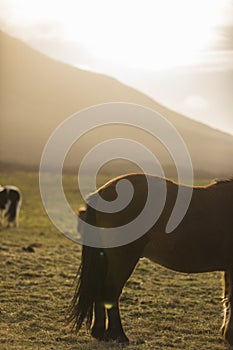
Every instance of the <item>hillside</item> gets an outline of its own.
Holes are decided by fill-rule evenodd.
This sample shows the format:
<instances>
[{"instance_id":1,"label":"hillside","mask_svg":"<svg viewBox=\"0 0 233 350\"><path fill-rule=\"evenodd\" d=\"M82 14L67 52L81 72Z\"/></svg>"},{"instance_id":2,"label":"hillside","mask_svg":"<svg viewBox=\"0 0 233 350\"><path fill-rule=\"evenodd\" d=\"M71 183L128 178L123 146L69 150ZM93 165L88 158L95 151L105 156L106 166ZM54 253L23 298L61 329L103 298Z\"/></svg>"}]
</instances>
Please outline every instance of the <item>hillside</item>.
<instances>
[{"instance_id":1,"label":"hillside","mask_svg":"<svg viewBox=\"0 0 233 350\"><path fill-rule=\"evenodd\" d=\"M1 78L0 93L0 101L1 105L0 118L1 135L0 140L0 162L14 163L26 165L38 165L42 150L50 134L59 123L74 113L86 107L107 102L128 102L140 104L156 110L169 120L180 132L188 146L194 165L197 174L209 174L214 177L219 176L229 176L233 174L233 137L182 116L160 105L141 93L107 76L81 70L51 59L29 47L19 40L11 37L1 31L0 38L0 74ZM145 135L139 135L139 139L150 146L168 167L171 162L168 156L156 141L145 138ZM101 139L101 134L97 132L92 135L92 139L84 138L79 147L78 161L90 146ZM131 134L131 130L122 130L119 126L118 133L122 138ZM108 129L108 137L116 135L116 129ZM69 162L72 164L72 155Z\"/></svg>"}]
</instances>

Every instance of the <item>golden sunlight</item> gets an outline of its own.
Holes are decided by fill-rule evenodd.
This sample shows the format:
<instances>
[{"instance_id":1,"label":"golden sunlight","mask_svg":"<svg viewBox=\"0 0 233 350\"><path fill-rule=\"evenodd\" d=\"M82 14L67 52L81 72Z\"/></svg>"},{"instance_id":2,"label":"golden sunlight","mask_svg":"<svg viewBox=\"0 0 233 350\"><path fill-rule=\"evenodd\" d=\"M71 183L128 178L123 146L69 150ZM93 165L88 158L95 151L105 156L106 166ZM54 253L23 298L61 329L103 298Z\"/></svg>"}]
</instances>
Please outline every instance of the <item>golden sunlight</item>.
<instances>
[{"instance_id":1,"label":"golden sunlight","mask_svg":"<svg viewBox=\"0 0 233 350\"><path fill-rule=\"evenodd\" d=\"M41 28L49 18L50 21L50 32L44 32L43 35L58 35L66 40L76 42L87 48L90 53L100 60L117 64L121 63L125 66L148 69L165 69L180 65L192 63L196 54L210 45L214 37L214 28L223 21L223 10L228 0L142 0L113 1L105 0L93 1L89 0L83 1L78 0L62 1L34 1L22 0L21 2L10 0L11 6L14 10L15 16L20 15L25 21L41 23ZM55 29L53 32L53 24ZM35 27L35 31L39 29Z\"/></svg>"},{"instance_id":2,"label":"golden sunlight","mask_svg":"<svg viewBox=\"0 0 233 350\"><path fill-rule=\"evenodd\" d=\"M170 1L156 1L139 3L137 2L131 7L127 1L123 6L109 7L107 12L102 12L102 18L98 18L95 28L95 32L86 30L85 35L85 42L89 42L92 51L97 57L114 62L120 62L131 67L142 67L150 69L159 69L170 68L174 66L192 63L196 54L210 45L213 38L214 29L221 17L220 4L219 0L191 1L182 0L176 1Z\"/></svg>"}]
</instances>

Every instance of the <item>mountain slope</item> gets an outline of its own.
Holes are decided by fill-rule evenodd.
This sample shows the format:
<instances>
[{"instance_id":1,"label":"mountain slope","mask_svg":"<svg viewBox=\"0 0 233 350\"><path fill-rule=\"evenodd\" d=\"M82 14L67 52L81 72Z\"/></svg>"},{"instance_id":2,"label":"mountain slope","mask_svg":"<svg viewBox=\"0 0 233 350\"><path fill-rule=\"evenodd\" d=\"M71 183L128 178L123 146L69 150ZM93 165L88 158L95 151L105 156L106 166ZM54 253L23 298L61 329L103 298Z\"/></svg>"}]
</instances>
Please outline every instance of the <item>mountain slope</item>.
<instances>
[{"instance_id":1,"label":"mountain slope","mask_svg":"<svg viewBox=\"0 0 233 350\"><path fill-rule=\"evenodd\" d=\"M169 120L179 131L187 144L196 170L216 176L228 176L233 174L233 137L182 116L158 104L151 99L137 91L124 85L109 77L102 75L80 70L49 58L27 46L19 40L0 32L0 74L1 78L0 93L1 108L0 113L0 159L4 162L38 165L42 150L50 134L60 122L79 110L97 104L111 102L129 102L144 105L157 111ZM141 135L141 141L149 144L158 153L165 164L169 165L171 161L158 144L152 140L146 139L145 135ZM101 139L98 133L92 135L91 143L85 137L80 147L79 158L84 154L91 144ZM115 135L117 129L109 129L108 137ZM119 134L126 136L127 132L119 129Z\"/></svg>"}]
</instances>

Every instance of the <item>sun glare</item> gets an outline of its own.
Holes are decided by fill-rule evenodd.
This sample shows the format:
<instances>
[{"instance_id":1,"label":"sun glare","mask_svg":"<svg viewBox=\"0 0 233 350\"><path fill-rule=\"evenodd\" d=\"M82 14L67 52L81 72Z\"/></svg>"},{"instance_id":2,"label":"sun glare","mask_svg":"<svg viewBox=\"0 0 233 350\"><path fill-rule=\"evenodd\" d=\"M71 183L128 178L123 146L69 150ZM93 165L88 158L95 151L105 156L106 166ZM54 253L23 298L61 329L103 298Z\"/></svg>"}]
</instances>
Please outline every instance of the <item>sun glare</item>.
<instances>
[{"instance_id":1,"label":"sun glare","mask_svg":"<svg viewBox=\"0 0 233 350\"><path fill-rule=\"evenodd\" d=\"M7 0L14 5L14 12L16 17L20 15L29 24L36 20L40 26L49 19L60 26L59 35L68 40L77 42L85 46L97 58L113 64L121 63L126 66L153 69L161 69L191 63L197 53L208 47L213 39L214 29L222 19L224 6L228 0L124 0L113 1L105 0L93 1L87 0L49 1Z\"/></svg>"},{"instance_id":2,"label":"sun glare","mask_svg":"<svg viewBox=\"0 0 233 350\"><path fill-rule=\"evenodd\" d=\"M96 41L91 43L94 54L107 60L117 61L130 66L146 67L149 69L156 69L169 68L173 66L191 63L197 53L206 48L210 45L213 38L213 30L219 18L219 1L210 0L198 1L188 1L184 0L174 1L163 1L151 1L147 7L146 2L137 6L125 8L124 13L121 8L115 9L111 18L104 19L99 29L97 29L98 37Z\"/></svg>"}]
</instances>

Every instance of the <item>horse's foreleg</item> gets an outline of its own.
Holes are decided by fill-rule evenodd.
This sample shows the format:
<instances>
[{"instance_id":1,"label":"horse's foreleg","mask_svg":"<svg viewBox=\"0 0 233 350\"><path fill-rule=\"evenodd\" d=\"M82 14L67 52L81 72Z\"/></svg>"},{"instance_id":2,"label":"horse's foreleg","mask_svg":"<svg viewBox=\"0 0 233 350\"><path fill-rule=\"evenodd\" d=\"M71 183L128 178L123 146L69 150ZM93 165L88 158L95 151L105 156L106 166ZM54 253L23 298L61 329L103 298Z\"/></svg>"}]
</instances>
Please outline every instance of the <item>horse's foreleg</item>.
<instances>
[{"instance_id":1,"label":"horse's foreleg","mask_svg":"<svg viewBox=\"0 0 233 350\"><path fill-rule=\"evenodd\" d=\"M225 272L224 275L224 317L223 324L221 329L225 339L231 345L233 345L233 269L230 270Z\"/></svg>"},{"instance_id":2,"label":"horse's foreleg","mask_svg":"<svg viewBox=\"0 0 233 350\"><path fill-rule=\"evenodd\" d=\"M105 335L106 325L106 311L104 306L103 303L97 302L95 303L94 312L94 322L91 329L91 335L95 338L99 340L103 340Z\"/></svg>"},{"instance_id":3,"label":"horse's foreleg","mask_svg":"<svg viewBox=\"0 0 233 350\"><path fill-rule=\"evenodd\" d=\"M21 204L20 201L19 201L16 206L16 210L14 222L14 227L18 227L19 215L20 208Z\"/></svg>"},{"instance_id":4,"label":"horse's foreleg","mask_svg":"<svg viewBox=\"0 0 233 350\"><path fill-rule=\"evenodd\" d=\"M229 304L230 286L228 272L223 272L223 294L222 298L223 306L223 321L220 331L221 329L221 334L224 335L226 326L229 316Z\"/></svg>"},{"instance_id":5,"label":"horse's foreleg","mask_svg":"<svg viewBox=\"0 0 233 350\"><path fill-rule=\"evenodd\" d=\"M5 208L4 208L0 210L0 227L4 227L5 225L5 223L6 219L5 221L6 214L7 212Z\"/></svg>"}]
</instances>

